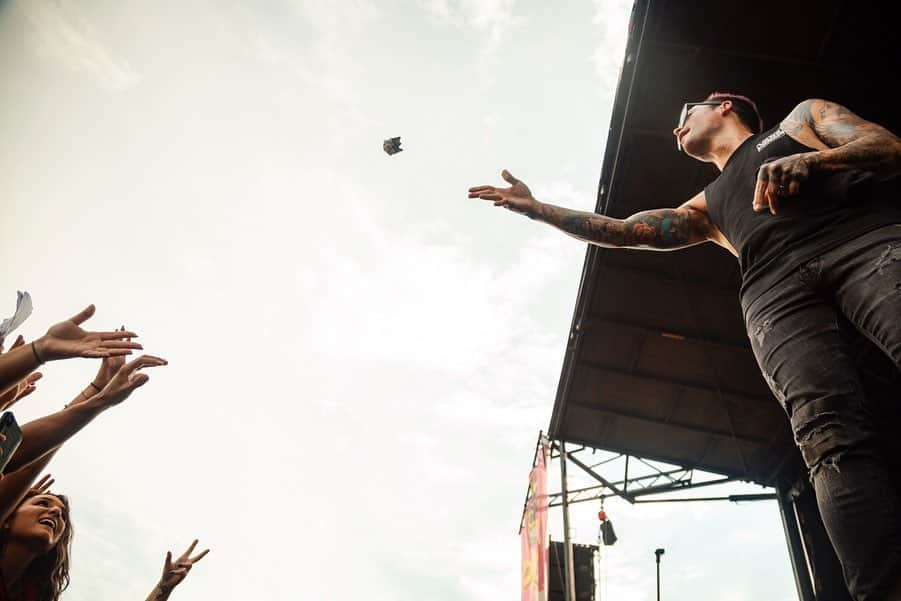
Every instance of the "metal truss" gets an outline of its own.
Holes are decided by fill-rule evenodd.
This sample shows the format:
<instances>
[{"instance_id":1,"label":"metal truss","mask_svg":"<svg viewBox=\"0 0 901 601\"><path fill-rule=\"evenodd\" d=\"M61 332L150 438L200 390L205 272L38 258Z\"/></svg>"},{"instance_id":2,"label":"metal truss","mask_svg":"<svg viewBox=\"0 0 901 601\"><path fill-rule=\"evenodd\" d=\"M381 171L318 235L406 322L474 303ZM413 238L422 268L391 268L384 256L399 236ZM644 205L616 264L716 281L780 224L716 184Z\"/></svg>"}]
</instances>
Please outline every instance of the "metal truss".
<instances>
[{"instance_id":1,"label":"metal truss","mask_svg":"<svg viewBox=\"0 0 901 601\"><path fill-rule=\"evenodd\" d=\"M532 465L536 466L539 449L544 445L548 445L550 451L547 463L554 458L559 460L562 490L547 495L547 508L562 506L564 539L563 544L563 574L564 596L567 601L574 601L576 597L573 551L573 546L570 538L569 505L594 500L601 500L614 496L622 498L632 504L658 502L714 501L727 500L735 502L779 499L775 494L732 495L720 497L695 497L691 498L647 499L643 497L736 481L735 477L724 477L707 480L695 480L694 468L676 467L662 469L646 459L624 453L616 453L596 463L590 463L596 452L600 450L585 446L567 450L565 441L548 439L543 433L539 433ZM572 464L596 481L596 485L570 490L567 485L567 464ZM623 476L613 482L599 472L599 467L612 474L613 463L623 459ZM519 531L523 528L531 490L527 489ZM640 475L634 475L635 467L642 471ZM629 474L630 462L633 466L633 475ZM659 570L659 554L657 558Z\"/></svg>"},{"instance_id":2,"label":"metal truss","mask_svg":"<svg viewBox=\"0 0 901 601\"><path fill-rule=\"evenodd\" d=\"M776 494L755 494L684 498L648 499L642 498L649 495L657 495L738 481L735 477L724 477L712 479L697 479L693 468L684 467L660 468L644 458L624 453L615 453L596 463L591 463L595 453L600 450L583 445L576 448L566 448L564 441L547 439L541 432L536 445L534 464L543 441L550 446L549 460L558 459L576 467L596 481L596 485L581 488L569 489L563 479L561 490L547 495L547 507L563 507L565 511L569 505L619 496L631 504L667 502L718 501L725 500L734 502L768 500L776 499ZM527 488L520 525L521 530L529 498L529 491ZM622 466L618 467L612 464L621 459ZM614 467L618 473L613 477ZM630 477L630 464L633 472ZM640 470L640 475L634 473Z\"/></svg>"}]
</instances>

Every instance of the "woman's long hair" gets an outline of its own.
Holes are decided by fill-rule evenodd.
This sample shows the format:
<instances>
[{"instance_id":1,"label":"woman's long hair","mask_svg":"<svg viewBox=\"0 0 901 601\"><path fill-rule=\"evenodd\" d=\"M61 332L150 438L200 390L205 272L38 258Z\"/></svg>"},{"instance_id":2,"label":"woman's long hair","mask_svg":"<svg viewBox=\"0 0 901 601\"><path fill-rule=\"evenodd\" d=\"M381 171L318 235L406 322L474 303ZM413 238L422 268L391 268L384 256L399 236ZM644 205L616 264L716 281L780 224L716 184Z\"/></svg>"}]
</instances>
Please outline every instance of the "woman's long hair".
<instances>
[{"instance_id":1,"label":"woman's long hair","mask_svg":"<svg viewBox=\"0 0 901 601\"><path fill-rule=\"evenodd\" d=\"M68 587L70 581L69 572L70 554L73 530L70 520L70 505L66 496L52 493L42 493L52 495L61 501L63 508L62 516L65 522L65 528L55 546L47 553L34 559L28 566L16 586L12 587L11 593L14 599L21 599L25 601L58 601L62 592ZM8 540L8 520L3 528L0 549L5 548ZM39 494L30 491L23 499L22 502ZM18 597L13 591L21 591Z\"/></svg>"}]
</instances>

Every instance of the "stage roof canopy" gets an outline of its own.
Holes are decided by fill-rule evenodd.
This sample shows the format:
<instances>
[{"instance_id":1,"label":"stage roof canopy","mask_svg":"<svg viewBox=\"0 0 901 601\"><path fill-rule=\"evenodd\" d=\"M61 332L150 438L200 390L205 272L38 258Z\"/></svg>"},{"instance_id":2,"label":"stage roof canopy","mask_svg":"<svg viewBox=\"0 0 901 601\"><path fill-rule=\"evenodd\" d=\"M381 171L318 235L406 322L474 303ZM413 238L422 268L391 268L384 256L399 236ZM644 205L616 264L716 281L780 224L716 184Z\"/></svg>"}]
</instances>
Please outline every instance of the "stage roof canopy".
<instances>
[{"instance_id":1,"label":"stage roof canopy","mask_svg":"<svg viewBox=\"0 0 901 601\"><path fill-rule=\"evenodd\" d=\"M723 249L707 244L673 253L588 248L569 341L548 434L555 438L706 470L768 485L796 479L800 465L784 412L768 390L758 370L745 333L738 301L738 262ZM723 2L719 0L638 0L634 5L626 57L619 82L598 195L597 211L620 219L641 210L679 205L697 193L719 173L714 166L698 162L676 151L672 132L683 102L702 99L712 91L746 94L757 102L768 129L803 99L815 97L837 101L862 116L901 134L901 113L887 94L887 80L898 73L899 61L890 19L881 19L863 4L834 0Z\"/></svg>"}]
</instances>

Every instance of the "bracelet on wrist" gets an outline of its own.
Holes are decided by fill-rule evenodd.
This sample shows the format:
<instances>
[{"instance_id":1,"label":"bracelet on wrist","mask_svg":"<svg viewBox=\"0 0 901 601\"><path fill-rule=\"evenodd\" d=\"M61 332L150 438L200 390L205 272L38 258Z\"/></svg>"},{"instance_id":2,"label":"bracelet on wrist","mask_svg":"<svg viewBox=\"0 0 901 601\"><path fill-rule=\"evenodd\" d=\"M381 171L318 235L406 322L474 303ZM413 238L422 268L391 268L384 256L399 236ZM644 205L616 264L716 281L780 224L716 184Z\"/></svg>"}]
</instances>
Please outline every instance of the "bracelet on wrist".
<instances>
[{"instance_id":1,"label":"bracelet on wrist","mask_svg":"<svg viewBox=\"0 0 901 601\"><path fill-rule=\"evenodd\" d=\"M89 383L91 387L92 387L98 392L99 392L103 389L92 381Z\"/></svg>"},{"instance_id":2,"label":"bracelet on wrist","mask_svg":"<svg viewBox=\"0 0 901 601\"><path fill-rule=\"evenodd\" d=\"M34 356L40 366L42 364L45 362L39 355L36 349L35 341L31 342L31 346Z\"/></svg>"}]
</instances>

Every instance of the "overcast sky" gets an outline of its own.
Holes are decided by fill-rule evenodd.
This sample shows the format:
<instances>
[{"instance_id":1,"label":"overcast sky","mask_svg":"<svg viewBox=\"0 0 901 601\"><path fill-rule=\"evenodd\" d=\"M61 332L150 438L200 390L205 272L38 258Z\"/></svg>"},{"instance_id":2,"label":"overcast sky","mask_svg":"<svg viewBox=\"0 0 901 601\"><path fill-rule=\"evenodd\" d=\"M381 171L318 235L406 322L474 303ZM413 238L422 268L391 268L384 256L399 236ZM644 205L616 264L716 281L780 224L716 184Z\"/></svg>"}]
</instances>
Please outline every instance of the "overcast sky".
<instances>
[{"instance_id":1,"label":"overcast sky","mask_svg":"<svg viewBox=\"0 0 901 601\"><path fill-rule=\"evenodd\" d=\"M87 326L107 330L123 324L138 332L147 351L171 360L124 404L106 413L64 448L49 469L72 502L75 533L70 601L143 599L158 577L167 548L178 552L195 537L212 550L172 598L228 601L294 599L395 601L516 599L519 591L519 520L536 435L549 421L586 247L550 228L466 197L468 186L499 182L502 167L528 182L539 199L592 210L631 6L628 0L537 1L499 0L153 0L10 0L0 3L0 189L2 211L0 315L12 314L16 290L30 290L36 310L22 330L29 339L93 301L98 312ZM604 552L603 588L611 601L649 601L655 598L653 548L664 546L663 589L669 599L792 601L796 596L776 503L630 506L609 502L620 542ZM15 409L20 423L62 407L95 374L96 363L74 360L48 366L38 392ZM596 542L597 506L592 502L572 509L575 541ZM389 136L402 136L404 152L389 158L380 145ZM551 535L562 537L558 512L551 514Z\"/></svg>"}]
</instances>

